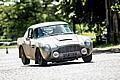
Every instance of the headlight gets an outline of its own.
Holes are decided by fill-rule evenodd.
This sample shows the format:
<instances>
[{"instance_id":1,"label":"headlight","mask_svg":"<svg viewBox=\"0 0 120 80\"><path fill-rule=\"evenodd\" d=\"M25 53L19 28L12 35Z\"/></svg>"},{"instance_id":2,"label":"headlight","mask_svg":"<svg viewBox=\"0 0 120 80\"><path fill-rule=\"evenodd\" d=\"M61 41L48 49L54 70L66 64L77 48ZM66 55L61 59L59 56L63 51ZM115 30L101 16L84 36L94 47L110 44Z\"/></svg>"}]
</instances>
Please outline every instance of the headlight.
<instances>
[{"instance_id":1,"label":"headlight","mask_svg":"<svg viewBox=\"0 0 120 80\"><path fill-rule=\"evenodd\" d=\"M59 56L59 52L54 52L53 55L54 58L58 58Z\"/></svg>"},{"instance_id":2,"label":"headlight","mask_svg":"<svg viewBox=\"0 0 120 80\"><path fill-rule=\"evenodd\" d=\"M87 40L84 42L85 46L90 46L91 45L91 41L89 40Z\"/></svg>"},{"instance_id":3,"label":"headlight","mask_svg":"<svg viewBox=\"0 0 120 80\"><path fill-rule=\"evenodd\" d=\"M46 45L42 48L46 51L49 52L51 48L50 47L49 45Z\"/></svg>"},{"instance_id":4,"label":"headlight","mask_svg":"<svg viewBox=\"0 0 120 80\"><path fill-rule=\"evenodd\" d=\"M81 51L82 54L84 55L88 53L87 49L86 48L82 48Z\"/></svg>"}]
</instances>

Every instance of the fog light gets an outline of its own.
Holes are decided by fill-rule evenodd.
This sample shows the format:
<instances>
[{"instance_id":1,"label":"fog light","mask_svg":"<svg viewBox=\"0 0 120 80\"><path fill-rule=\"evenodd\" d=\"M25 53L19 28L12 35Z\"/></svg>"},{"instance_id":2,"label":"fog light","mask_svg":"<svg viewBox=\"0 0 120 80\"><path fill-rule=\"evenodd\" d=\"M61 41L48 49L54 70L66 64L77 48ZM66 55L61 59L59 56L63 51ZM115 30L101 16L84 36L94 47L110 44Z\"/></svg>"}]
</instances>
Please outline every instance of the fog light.
<instances>
[{"instance_id":1,"label":"fog light","mask_svg":"<svg viewBox=\"0 0 120 80\"><path fill-rule=\"evenodd\" d=\"M82 50L81 48L81 52L83 55L87 54L87 50L88 49L84 48Z\"/></svg>"},{"instance_id":2,"label":"fog light","mask_svg":"<svg viewBox=\"0 0 120 80\"><path fill-rule=\"evenodd\" d=\"M54 58L58 58L59 57L59 53L58 52L54 52L53 55Z\"/></svg>"}]
</instances>

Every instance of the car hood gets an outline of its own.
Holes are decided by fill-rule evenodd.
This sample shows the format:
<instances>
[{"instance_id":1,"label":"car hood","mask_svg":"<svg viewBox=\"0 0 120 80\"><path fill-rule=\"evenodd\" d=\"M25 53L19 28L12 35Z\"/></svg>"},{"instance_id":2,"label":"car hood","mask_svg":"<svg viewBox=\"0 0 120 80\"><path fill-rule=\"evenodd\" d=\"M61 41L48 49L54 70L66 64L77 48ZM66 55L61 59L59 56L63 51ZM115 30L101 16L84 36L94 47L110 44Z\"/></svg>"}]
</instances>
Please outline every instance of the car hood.
<instances>
[{"instance_id":1,"label":"car hood","mask_svg":"<svg viewBox=\"0 0 120 80\"><path fill-rule=\"evenodd\" d=\"M78 44L83 45L84 43L84 37L83 36L79 36L75 34L68 34L64 35L60 35L45 37L37 39L37 43L38 42L42 45L50 45L52 47L60 46L72 44Z\"/></svg>"}]
</instances>

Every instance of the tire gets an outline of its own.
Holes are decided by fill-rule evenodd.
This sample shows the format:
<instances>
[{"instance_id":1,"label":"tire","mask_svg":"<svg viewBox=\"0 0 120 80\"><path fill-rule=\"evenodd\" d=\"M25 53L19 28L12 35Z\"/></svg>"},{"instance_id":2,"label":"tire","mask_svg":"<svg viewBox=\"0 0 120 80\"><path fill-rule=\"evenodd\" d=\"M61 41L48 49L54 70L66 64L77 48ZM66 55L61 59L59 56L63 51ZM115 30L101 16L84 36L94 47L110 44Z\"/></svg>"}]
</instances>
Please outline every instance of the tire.
<instances>
[{"instance_id":1,"label":"tire","mask_svg":"<svg viewBox=\"0 0 120 80\"><path fill-rule=\"evenodd\" d=\"M92 58L92 54L88 55L90 56L83 56L82 58L85 63L91 62Z\"/></svg>"},{"instance_id":2,"label":"tire","mask_svg":"<svg viewBox=\"0 0 120 80\"><path fill-rule=\"evenodd\" d=\"M47 61L43 59L42 55L41 54L39 49L36 49L35 60L35 64L39 64L39 65L43 66L47 65Z\"/></svg>"},{"instance_id":3,"label":"tire","mask_svg":"<svg viewBox=\"0 0 120 80\"><path fill-rule=\"evenodd\" d=\"M21 46L20 50L21 58L23 64L26 65L30 63L30 59L28 59L25 55L23 48Z\"/></svg>"}]
</instances>

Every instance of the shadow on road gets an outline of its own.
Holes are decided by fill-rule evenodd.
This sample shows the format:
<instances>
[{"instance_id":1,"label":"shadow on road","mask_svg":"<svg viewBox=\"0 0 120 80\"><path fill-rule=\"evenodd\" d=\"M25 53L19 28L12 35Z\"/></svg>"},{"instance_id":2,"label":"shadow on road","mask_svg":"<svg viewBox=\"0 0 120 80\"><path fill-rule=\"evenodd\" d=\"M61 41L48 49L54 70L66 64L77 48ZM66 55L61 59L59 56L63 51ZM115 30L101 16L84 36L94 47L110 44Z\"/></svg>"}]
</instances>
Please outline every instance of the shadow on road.
<instances>
[{"instance_id":1,"label":"shadow on road","mask_svg":"<svg viewBox=\"0 0 120 80\"><path fill-rule=\"evenodd\" d=\"M33 65L21 66L24 67L50 67L57 66L70 65L81 64L85 64L85 62L62 62L58 63L51 63L44 66L39 65L37 64ZM93 63L95 62L91 62L89 63ZM87 62L87 64L88 64L88 63Z\"/></svg>"}]
</instances>

